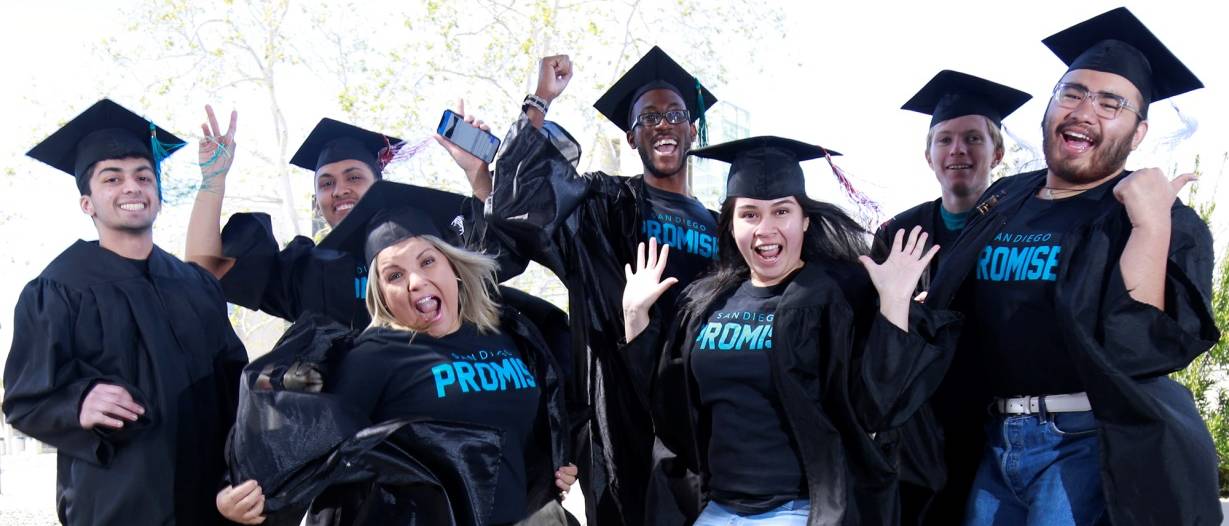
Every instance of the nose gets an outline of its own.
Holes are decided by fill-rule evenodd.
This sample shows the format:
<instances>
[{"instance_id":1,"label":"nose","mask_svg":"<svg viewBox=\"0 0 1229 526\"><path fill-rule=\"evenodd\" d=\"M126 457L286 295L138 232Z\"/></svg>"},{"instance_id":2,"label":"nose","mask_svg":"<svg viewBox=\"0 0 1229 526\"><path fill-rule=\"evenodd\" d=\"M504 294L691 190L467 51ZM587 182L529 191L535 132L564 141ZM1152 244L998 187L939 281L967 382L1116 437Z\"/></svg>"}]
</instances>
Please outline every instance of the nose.
<instances>
[{"instance_id":1,"label":"nose","mask_svg":"<svg viewBox=\"0 0 1229 526\"><path fill-rule=\"evenodd\" d=\"M416 271L410 271L407 276L407 288L412 293L419 291L428 283L427 279L420 273Z\"/></svg>"}]
</instances>

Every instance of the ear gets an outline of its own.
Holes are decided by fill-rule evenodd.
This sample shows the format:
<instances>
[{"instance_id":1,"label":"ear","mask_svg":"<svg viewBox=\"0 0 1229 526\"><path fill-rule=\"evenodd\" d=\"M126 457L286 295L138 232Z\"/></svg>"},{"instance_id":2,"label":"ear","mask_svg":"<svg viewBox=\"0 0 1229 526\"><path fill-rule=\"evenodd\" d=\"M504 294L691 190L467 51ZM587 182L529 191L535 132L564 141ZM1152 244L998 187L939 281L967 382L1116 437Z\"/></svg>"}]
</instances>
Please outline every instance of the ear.
<instances>
[{"instance_id":1,"label":"ear","mask_svg":"<svg viewBox=\"0 0 1229 526\"><path fill-rule=\"evenodd\" d=\"M692 144L697 140L698 134L698 130L697 126L694 122L690 124L690 140Z\"/></svg>"},{"instance_id":2,"label":"ear","mask_svg":"<svg viewBox=\"0 0 1229 526\"><path fill-rule=\"evenodd\" d=\"M1141 120L1137 125L1132 139L1131 150L1134 151L1142 142L1145 137L1148 130L1148 120Z\"/></svg>"},{"instance_id":3,"label":"ear","mask_svg":"<svg viewBox=\"0 0 1229 526\"><path fill-rule=\"evenodd\" d=\"M810 222L810 216L804 216L803 226L802 230L804 233L808 230Z\"/></svg>"},{"instance_id":4,"label":"ear","mask_svg":"<svg viewBox=\"0 0 1229 526\"><path fill-rule=\"evenodd\" d=\"M92 196L82 195L80 198L80 207L83 213L91 217L95 217L95 212L91 197Z\"/></svg>"},{"instance_id":5,"label":"ear","mask_svg":"<svg viewBox=\"0 0 1229 526\"><path fill-rule=\"evenodd\" d=\"M632 129L626 132L626 140L629 146L633 149L638 149L638 147L635 139L634 126Z\"/></svg>"},{"instance_id":6,"label":"ear","mask_svg":"<svg viewBox=\"0 0 1229 526\"><path fill-rule=\"evenodd\" d=\"M995 151L994 157L990 166L992 169L998 166L1002 161L1005 155L1005 148L996 148Z\"/></svg>"}]
</instances>

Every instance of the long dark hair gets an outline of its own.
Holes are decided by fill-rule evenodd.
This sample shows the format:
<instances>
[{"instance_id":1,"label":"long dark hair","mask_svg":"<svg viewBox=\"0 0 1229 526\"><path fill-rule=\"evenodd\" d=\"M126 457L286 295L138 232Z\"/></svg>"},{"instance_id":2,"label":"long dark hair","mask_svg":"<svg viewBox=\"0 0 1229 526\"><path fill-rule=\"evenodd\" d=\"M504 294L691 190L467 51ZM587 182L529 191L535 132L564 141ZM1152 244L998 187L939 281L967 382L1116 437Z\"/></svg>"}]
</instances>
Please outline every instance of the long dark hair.
<instances>
[{"instance_id":1,"label":"long dark hair","mask_svg":"<svg viewBox=\"0 0 1229 526\"><path fill-rule=\"evenodd\" d=\"M814 200L804 195L794 195L804 214L810 218L810 224L803 236L801 260L813 264L824 260L846 262L853 262L869 250L867 242L868 231L839 207L832 204ZM749 266L742 256L733 237L732 228L736 198L730 197L723 202L718 220L718 240L719 258L714 268L702 278L690 285L684 307L691 315L702 315L719 296L750 277Z\"/></svg>"}]
</instances>

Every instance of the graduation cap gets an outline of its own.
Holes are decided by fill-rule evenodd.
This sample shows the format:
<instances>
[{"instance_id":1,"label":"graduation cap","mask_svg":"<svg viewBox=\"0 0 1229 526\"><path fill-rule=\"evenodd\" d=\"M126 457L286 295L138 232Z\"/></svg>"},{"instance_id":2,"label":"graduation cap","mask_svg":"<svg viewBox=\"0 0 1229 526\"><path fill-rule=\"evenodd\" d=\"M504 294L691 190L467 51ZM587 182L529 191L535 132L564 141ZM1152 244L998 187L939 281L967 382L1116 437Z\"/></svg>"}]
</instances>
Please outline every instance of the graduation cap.
<instances>
[{"instance_id":1,"label":"graduation cap","mask_svg":"<svg viewBox=\"0 0 1229 526\"><path fill-rule=\"evenodd\" d=\"M459 244L464 229L462 219L466 198L461 195L429 188L382 180L373 184L346 217L319 244L320 248L348 252L370 263L380 251L405 239L421 235L432 235L453 244Z\"/></svg>"},{"instance_id":2,"label":"graduation cap","mask_svg":"<svg viewBox=\"0 0 1229 526\"><path fill-rule=\"evenodd\" d=\"M981 115L990 119L996 127L1001 127L1002 120L1031 99L1031 95L1016 89L968 74L950 70L943 70L937 74L907 102L900 108L932 116L930 126L952 119L968 115Z\"/></svg>"},{"instance_id":3,"label":"graduation cap","mask_svg":"<svg viewBox=\"0 0 1229 526\"><path fill-rule=\"evenodd\" d=\"M805 181L800 162L807 160L841 155L840 153L800 141L772 136L757 136L692 150L690 154L699 157L723 161L731 164L727 181L726 198L743 197L765 200L776 199L793 195L805 195Z\"/></svg>"},{"instance_id":4,"label":"graduation cap","mask_svg":"<svg viewBox=\"0 0 1229 526\"><path fill-rule=\"evenodd\" d=\"M632 129L636 116L631 114L635 103L644 93L656 89L668 89L677 93L683 100L692 120L701 119L701 127L704 127L703 115L711 106L717 102L717 98L692 75L658 47L654 46L634 65L604 94L594 104L594 108L626 132ZM702 135L702 144L707 140Z\"/></svg>"},{"instance_id":5,"label":"graduation cap","mask_svg":"<svg viewBox=\"0 0 1229 526\"><path fill-rule=\"evenodd\" d=\"M395 153L394 146L402 143L400 139L371 131L346 123L323 117L304 141L291 159L291 164L315 172L325 165L345 160L355 160L363 162L371 168L377 179L381 177L382 169L392 158Z\"/></svg>"},{"instance_id":6,"label":"graduation cap","mask_svg":"<svg viewBox=\"0 0 1229 526\"><path fill-rule=\"evenodd\" d=\"M1124 7L1119 7L1068 28L1044 39L1043 43L1069 66L1068 72L1079 69L1086 69L1116 74L1126 78L1141 91L1144 102L1140 115L1146 115L1147 104L1204 87L1202 83L1143 23Z\"/></svg>"},{"instance_id":7,"label":"graduation cap","mask_svg":"<svg viewBox=\"0 0 1229 526\"><path fill-rule=\"evenodd\" d=\"M183 140L135 113L108 99L101 99L28 151L27 155L75 177L82 196L89 192L89 168L99 161L132 157L142 157L150 160L158 177L160 193L160 162L186 144Z\"/></svg>"}]
</instances>

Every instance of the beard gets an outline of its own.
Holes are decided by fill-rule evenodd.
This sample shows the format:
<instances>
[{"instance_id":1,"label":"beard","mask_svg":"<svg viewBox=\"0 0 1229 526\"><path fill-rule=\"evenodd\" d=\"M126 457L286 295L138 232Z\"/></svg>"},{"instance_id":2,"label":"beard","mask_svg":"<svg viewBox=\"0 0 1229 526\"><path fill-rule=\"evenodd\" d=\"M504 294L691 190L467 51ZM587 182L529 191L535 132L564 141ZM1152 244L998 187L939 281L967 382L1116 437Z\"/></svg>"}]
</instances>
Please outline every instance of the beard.
<instances>
[{"instance_id":1,"label":"beard","mask_svg":"<svg viewBox=\"0 0 1229 526\"><path fill-rule=\"evenodd\" d=\"M645 144L640 146L637 150L645 170L645 174L660 178L670 177L684 172L685 167L690 145L680 140L678 146L678 165L667 171L659 170L653 161L653 153L651 144Z\"/></svg>"},{"instance_id":2,"label":"beard","mask_svg":"<svg viewBox=\"0 0 1229 526\"><path fill-rule=\"evenodd\" d=\"M1061 125L1054 129L1053 133L1048 132L1049 126L1043 127L1043 149L1047 165L1050 171L1061 180L1076 185L1092 183L1113 175L1124 168L1126 161L1132 150L1132 134L1126 134L1120 137L1105 137L1099 134L1096 138L1098 143L1086 162L1063 157L1061 150L1062 146Z\"/></svg>"}]
</instances>

